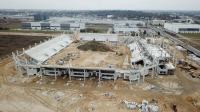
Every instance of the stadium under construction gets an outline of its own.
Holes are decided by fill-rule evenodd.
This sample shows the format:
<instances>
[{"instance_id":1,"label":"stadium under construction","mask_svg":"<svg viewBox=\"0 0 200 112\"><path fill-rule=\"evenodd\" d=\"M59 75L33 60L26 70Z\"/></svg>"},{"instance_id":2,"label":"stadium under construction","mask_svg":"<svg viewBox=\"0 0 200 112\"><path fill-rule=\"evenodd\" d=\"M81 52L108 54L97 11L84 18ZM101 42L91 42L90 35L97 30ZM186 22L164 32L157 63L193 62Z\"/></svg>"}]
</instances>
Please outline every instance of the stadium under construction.
<instances>
[{"instance_id":1,"label":"stadium under construction","mask_svg":"<svg viewBox=\"0 0 200 112\"><path fill-rule=\"evenodd\" d=\"M166 45L162 41L157 43L157 38L154 37L142 38L138 36L133 37L129 36L120 37L116 34L81 34L67 35L63 34L59 36L52 38L38 44L36 44L28 49L11 53L16 66L16 69L22 74L30 76L35 75L42 78L43 75L55 77L56 80L58 76L67 76L71 80L74 78L82 78L84 81L88 78L93 77L99 81L104 80L116 80L119 78L130 81L130 82L144 80L146 75L152 75L152 77L156 76L160 74L164 75L173 74L175 70L176 66L175 52L168 51ZM102 43L109 48L109 51L101 51L85 50L78 49L79 46L91 41Z\"/></svg>"}]
</instances>

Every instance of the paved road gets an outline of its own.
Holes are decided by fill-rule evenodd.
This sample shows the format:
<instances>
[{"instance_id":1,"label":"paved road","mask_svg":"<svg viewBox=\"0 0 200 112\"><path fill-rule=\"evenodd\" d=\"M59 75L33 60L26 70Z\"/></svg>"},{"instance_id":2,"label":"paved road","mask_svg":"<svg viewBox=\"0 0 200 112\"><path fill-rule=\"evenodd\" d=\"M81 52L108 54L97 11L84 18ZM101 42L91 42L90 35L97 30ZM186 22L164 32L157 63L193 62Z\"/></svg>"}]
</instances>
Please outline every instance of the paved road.
<instances>
[{"instance_id":1,"label":"paved road","mask_svg":"<svg viewBox=\"0 0 200 112\"><path fill-rule=\"evenodd\" d=\"M161 35L168 38L173 41L177 44L180 45L188 50L192 52L196 55L200 57L200 51L199 50L195 48L180 40L175 37L172 36L165 32L164 29L158 28L151 26L149 26L150 28L157 32L160 32ZM182 37L184 36L177 34L177 36Z\"/></svg>"}]
</instances>

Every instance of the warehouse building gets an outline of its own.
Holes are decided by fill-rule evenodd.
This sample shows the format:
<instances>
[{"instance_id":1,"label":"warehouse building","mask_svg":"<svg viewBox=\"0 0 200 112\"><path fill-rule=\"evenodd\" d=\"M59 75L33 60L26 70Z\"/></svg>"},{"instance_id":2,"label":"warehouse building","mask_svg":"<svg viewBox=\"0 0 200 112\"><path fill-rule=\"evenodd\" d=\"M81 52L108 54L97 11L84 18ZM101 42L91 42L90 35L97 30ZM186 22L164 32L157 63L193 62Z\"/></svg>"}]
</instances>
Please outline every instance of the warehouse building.
<instances>
[{"instance_id":1,"label":"warehouse building","mask_svg":"<svg viewBox=\"0 0 200 112\"><path fill-rule=\"evenodd\" d=\"M60 26L60 30L70 30L70 24L61 23Z\"/></svg>"},{"instance_id":2,"label":"warehouse building","mask_svg":"<svg viewBox=\"0 0 200 112\"><path fill-rule=\"evenodd\" d=\"M159 26L163 26L166 22L166 20L152 20L151 23L153 25Z\"/></svg>"},{"instance_id":3,"label":"warehouse building","mask_svg":"<svg viewBox=\"0 0 200 112\"><path fill-rule=\"evenodd\" d=\"M165 23L164 26L165 29L172 31L176 33L200 33L200 25L196 24L181 23Z\"/></svg>"},{"instance_id":4,"label":"warehouse building","mask_svg":"<svg viewBox=\"0 0 200 112\"><path fill-rule=\"evenodd\" d=\"M41 29L42 30L50 30L50 23L44 22L46 23L40 23Z\"/></svg>"},{"instance_id":5,"label":"warehouse building","mask_svg":"<svg viewBox=\"0 0 200 112\"><path fill-rule=\"evenodd\" d=\"M118 35L116 34L108 34L94 33L86 33L84 34L80 34L79 36L80 40L85 41L94 41L94 40L98 42L109 42L113 45L117 45L119 40L118 39Z\"/></svg>"}]
</instances>

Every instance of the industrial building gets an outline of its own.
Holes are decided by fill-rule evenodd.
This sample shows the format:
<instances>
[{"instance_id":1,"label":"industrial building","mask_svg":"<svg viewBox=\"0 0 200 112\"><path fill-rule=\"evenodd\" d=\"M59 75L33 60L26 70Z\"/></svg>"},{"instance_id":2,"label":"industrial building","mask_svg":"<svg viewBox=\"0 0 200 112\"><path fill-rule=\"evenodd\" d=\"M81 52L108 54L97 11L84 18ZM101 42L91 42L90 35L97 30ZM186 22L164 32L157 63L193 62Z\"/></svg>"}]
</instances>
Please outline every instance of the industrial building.
<instances>
[{"instance_id":1,"label":"industrial building","mask_svg":"<svg viewBox=\"0 0 200 112\"><path fill-rule=\"evenodd\" d=\"M157 20L152 20L151 23L153 25L159 26L163 26L166 22L166 20L159 20L155 19Z\"/></svg>"},{"instance_id":2,"label":"industrial building","mask_svg":"<svg viewBox=\"0 0 200 112\"><path fill-rule=\"evenodd\" d=\"M74 31L78 31L86 29L96 29L102 31L106 31L118 34L127 36L132 34L139 35L139 31L138 26L145 26L145 24L143 21L125 20L118 20L102 19L88 18L90 19L84 18L83 19L77 18L53 18L49 19L49 22L28 22L22 23L21 27L22 29L43 30L63 30Z\"/></svg>"},{"instance_id":3,"label":"industrial building","mask_svg":"<svg viewBox=\"0 0 200 112\"><path fill-rule=\"evenodd\" d=\"M108 34L94 33L88 33L84 34L80 34L79 36L80 40L85 41L93 41L94 40L100 42L110 42L114 44L117 44L118 42L118 35L116 34Z\"/></svg>"},{"instance_id":4,"label":"industrial building","mask_svg":"<svg viewBox=\"0 0 200 112\"><path fill-rule=\"evenodd\" d=\"M134 36L139 36L139 27L138 29L137 24L142 24L142 25L144 24L136 21L119 21L115 23L113 28L113 32L118 34L121 35L126 35L126 36L130 35L134 33L136 35Z\"/></svg>"},{"instance_id":5,"label":"industrial building","mask_svg":"<svg viewBox=\"0 0 200 112\"><path fill-rule=\"evenodd\" d=\"M84 25L77 23L60 23L62 24L57 23L41 22L25 22L21 24L21 28L23 29L27 29L32 30L30 29L35 30L55 30L53 31L66 30L77 31L81 29L84 29Z\"/></svg>"},{"instance_id":6,"label":"industrial building","mask_svg":"<svg viewBox=\"0 0 200 112\"><path fill-rule=\"evenodd\" d=\"M200 25L199 24L195 24L183 23L165 23L164 26L165 29L172 31L176 33L200 33Z\"/></svg>"},{"instance_id":7,"label":"industrial building","mask_svg":"<svg viewBox=\"0 0 200 112\"><path fill-rule=\"evenodd\" d=\"M77 77L85 79L91 77L96 77L100 81L104 79L109 79L116 80L119 78L123 78L124 80L135 81L140 81L140 78L143 77L143 81L145 76L150 74L152 72L156 74L173 74L175 67L174 63L169 60L174 60L172 56L162 47L151 43L145 39L138 37L127 37L124 39L120 39L119 35L113 34L74 34L73 36L63 35L47 40L26 50L25 49L21 52L12 53L13 59L15 63L17 69L20 73L29 75L36 75L41 77L44 75L57 77L65 75L69 77L70 80ZM110 45L116 52L100 52L84 51L80 51L76 46L88 41L96 41ZM125 55L120 55L117 52L125 52L130 52L131 55L121 53ZM122 50L120 51L119 48L120 46L129 50ZM81 42L73 42L77 40Z\"/></svg>"},{"instance_id":8,"label":"industrial building","mask_svg":"<svg viewBox=\"0 0 200 112\"><path fill-rule=\"evenodd\" d=\"M40 21L49 19L49 16L47 14L41 13L36 14L32 15L34 16L34 21Z\"/></svg>"}]
</instances>

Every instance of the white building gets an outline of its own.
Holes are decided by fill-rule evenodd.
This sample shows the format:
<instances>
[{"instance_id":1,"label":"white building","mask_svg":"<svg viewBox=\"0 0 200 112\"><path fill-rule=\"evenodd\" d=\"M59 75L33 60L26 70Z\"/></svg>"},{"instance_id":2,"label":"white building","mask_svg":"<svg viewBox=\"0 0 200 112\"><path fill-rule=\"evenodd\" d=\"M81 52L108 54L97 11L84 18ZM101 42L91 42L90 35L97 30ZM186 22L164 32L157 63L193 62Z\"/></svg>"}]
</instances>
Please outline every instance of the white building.
<instances>
[{"instance_id":1,"label":"white building","mask_svg":"<svg viewBox=\"0 0 200 112\"><path fill-rule=\"evenodd\" d=\"M139 32L139 29L136 27L114 27L114 32L121 35L131 35L132 31L133 32L137 33L138 36Z\"/></svg>"},{"instance_id":2,"label":"white building","mask_svg":"<svg viewBox=\"0 0 200 112\"><path fill-rule=\"evenodd\" d=\"M117 44L119 40L118 39L118 35L116 34L108 34L94 33L82 33L79 35L80 37L79 36L80 40L87 41L93 41L94 40L100 42L111 42L113 44Z\"/></svg>"},{"instance_id":3,"label":"white building","mask_svg":"<svg viewBox=\"0 0 200 112\"><path fill-rule=\"evenodd\" d=\"M34 30L41 30L41 26L39 22L31 22L31 29Z\"/></svg>"},{"instance_id":4,"label":"white building","mask_svg":"<svg viewBox=\"0 0 200 112\"><path fill-rule=\"evenodd\" d=\"M151 23L153 25L163 26L166 22L165 20L152 20Z\"/></svg>"},{"instance_id":5,"label":"white building","mask_svg":"<svg viewBox=\"0 0 200 112\"><path fill-rule=\"evenodd\" d=\"M61 30L61 24L55 23L51 23L50 25L50 29L53 30Z\"/></svg>"},{"instance_id":6,"label":"white building","mask_svg":"<svg viewBox=\"0 0 200 112\"><path fill-rule=\"evenodd\" d=\"M172 31L176 33L200 33L200 25L196 24L181 23L165 23L164 26L165 29Z\"/></svg>"}]
</instances>

